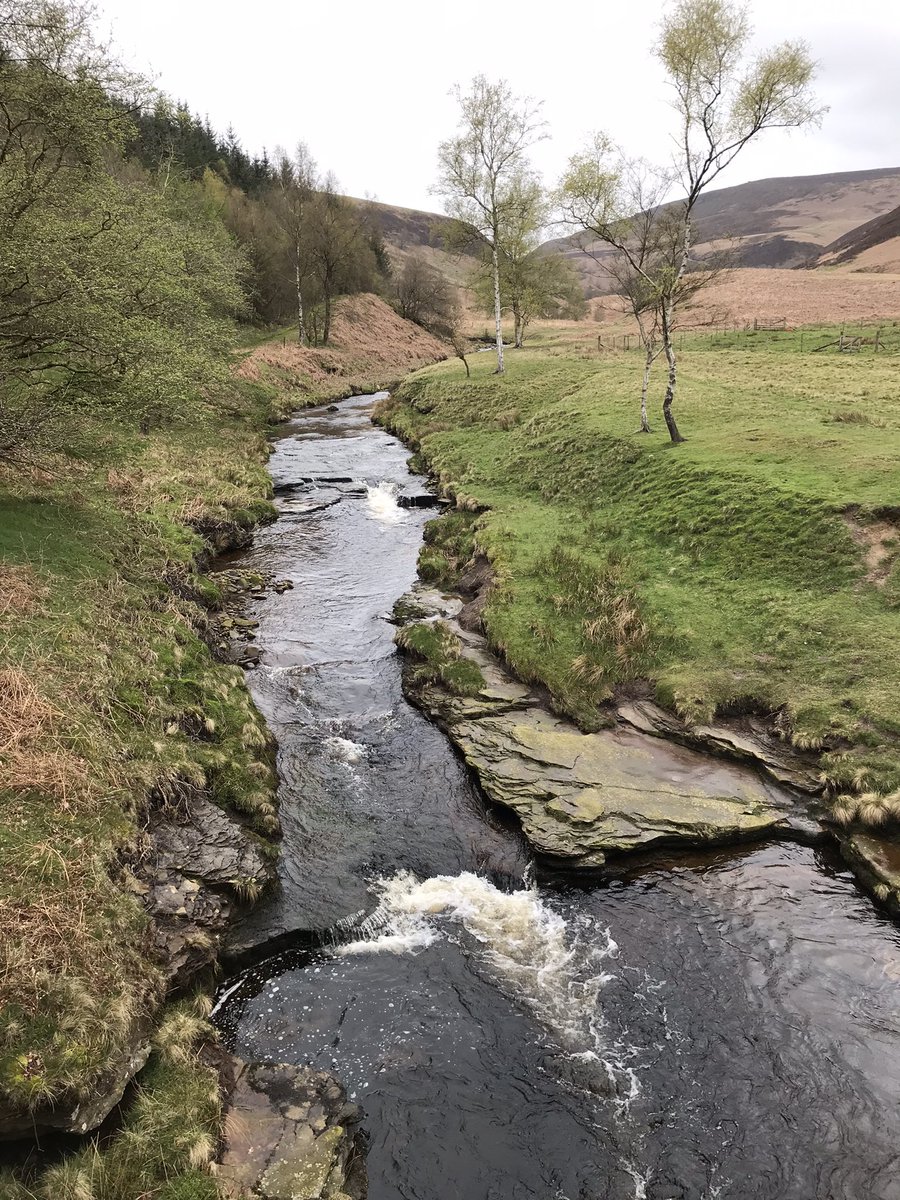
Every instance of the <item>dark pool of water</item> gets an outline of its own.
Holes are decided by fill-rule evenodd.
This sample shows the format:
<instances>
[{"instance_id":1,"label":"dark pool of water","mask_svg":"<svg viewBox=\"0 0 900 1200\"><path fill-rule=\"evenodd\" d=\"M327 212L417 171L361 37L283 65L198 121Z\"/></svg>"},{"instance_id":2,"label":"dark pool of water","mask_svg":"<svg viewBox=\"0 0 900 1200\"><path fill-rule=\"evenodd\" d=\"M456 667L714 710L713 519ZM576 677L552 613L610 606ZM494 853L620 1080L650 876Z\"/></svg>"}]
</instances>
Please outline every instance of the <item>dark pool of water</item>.
<instances>
[{"instance_id":1,"label":"dark pool of water","mask_svg":"<svg viewBox=\"0 0 900 1200\"><path fill-rule=\"evenodd\" d=\"M279 896L255 915L257 929L324 928L358 910L378 908L377 928L350 948L283 955L230 982L218 1017L239 1054L333 1069L365 1110L372 1200L595 1200L624 1197L748 1200L900 1200L899 931L860 894L849 875L820 850L783 844L675 859L634 870L603 886L527 888L520 880L529 864L517 831L486 807L442 735L403 700L387 610L412 582L426 512L396 508L392 490L420 490L401 444L369 423L369 398L302 415L284 429L271 463L276 483L322 476L351 478L353 483L313 482L282 497L283 518L260 534L247 560L294 581L294 590L259 602L261 666L249 679L278 740L284 839Z\"/></svg>"}]
</instances>

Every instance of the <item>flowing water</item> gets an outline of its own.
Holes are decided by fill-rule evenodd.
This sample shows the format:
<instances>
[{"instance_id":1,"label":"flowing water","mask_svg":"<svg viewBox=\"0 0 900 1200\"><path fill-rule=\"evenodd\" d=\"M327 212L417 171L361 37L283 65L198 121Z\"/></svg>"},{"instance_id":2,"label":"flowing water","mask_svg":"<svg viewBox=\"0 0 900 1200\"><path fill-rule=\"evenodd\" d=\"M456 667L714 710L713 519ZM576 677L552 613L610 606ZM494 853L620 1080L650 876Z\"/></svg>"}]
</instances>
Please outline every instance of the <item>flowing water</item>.
<instances>
[{"instance_id":1,"label":"flowing water","mask_svg":"<svg viewBox=\"0 0 900 1200\"><path fill-rule=\"evenodd\" d=\"M398 496L423 490L400 443L369 423L371 397L300 415L284 429L270 464L276 484L301 484L280 492L281 519L260 533L245 561L291 579L295 589L258 603L262 662L250 684L278 740L284 837L279 894L254 914L245 936L332 929L343 931L330 949L290 949L246 971L224 987L217 1018L243 1057L305 1063L335 1072L365 1111L371 1200L702 1200L900 1200L900 934L857 889L848 873L821 850L778 844L624 868L601 886L537 884L521 837L507 819L488 808L441 734L404 701L387 613L413 580L426 511L400 507Z\"/></svg>"}]
</instances>

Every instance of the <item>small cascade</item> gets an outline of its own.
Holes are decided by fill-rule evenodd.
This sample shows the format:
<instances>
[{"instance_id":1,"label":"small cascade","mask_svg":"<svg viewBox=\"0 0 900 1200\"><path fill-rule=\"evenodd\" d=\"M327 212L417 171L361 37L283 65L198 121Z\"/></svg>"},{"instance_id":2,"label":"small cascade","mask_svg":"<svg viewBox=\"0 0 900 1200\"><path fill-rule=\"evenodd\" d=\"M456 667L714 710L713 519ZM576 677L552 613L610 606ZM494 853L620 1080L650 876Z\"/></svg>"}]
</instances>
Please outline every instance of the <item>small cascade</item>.
<instances>
[{"instance_id":1,"label":"small cascade","mask_svg":"<svg viewBox=\"0 0 900 1200\"><path fill-rule=\"evenodd\" d=\"M400 506L398 500L399 487L394 481L382 481L375 485L367 485L367 503L369 514L375 519L385 524L393 525L399 523L403 518L403 510Z\"/></svg>"},{"instance_id":2,"label":"small cascade","mask_svg":"<svg viewBox=\"0 0 900 1200\"><path fill-rule=\"evenodd\" d=\"M637 1077L604 1035L600 992L613 977L603 966L616 957L619 949L607 930L592 929L589 941L544 901L535 886L506 893L474 872L434 877L421 881L407 871L377 882L380 903L357 938L336 948L341 956L387 953L416 953L443 937L455 941L460 925L498 985L510 988L518 1002L523 1003L552 1035L563 1051L589 1071L591 1064L600 1067L609 1091L630 1102L639 1092Z\"/></svg>"}]
</instances>

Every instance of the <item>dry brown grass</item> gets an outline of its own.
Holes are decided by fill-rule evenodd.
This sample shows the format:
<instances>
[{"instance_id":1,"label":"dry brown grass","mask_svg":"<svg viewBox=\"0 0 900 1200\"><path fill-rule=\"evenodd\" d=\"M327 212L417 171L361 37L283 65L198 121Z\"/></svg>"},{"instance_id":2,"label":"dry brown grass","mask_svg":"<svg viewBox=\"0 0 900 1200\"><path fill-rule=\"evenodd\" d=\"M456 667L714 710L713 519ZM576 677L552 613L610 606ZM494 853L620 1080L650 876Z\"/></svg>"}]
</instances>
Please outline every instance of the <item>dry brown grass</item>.
<instances>
[{"instance_id":1,"label":"dry brown grass","mask_svg":"<svg viewBox=\"0 0 900 1200\"><path fill-rule=\"evenodd\" d=\"M845 269L795 270L741 268L730 272L699 295L695 302L682 310L679 320L681 327L752 325L755 319L762 323L784 319L792 327L819 325L886 322L900 319L900 274L851 272ZM589 302L591 317L603 327L598 330L582 322L582 337L637 331L633 321L626 315L621 297L605 294ZM552 328L555 323L543 322L541 328Z\"/></svg>"},{"instance_id":2,"label":"dry brown grass","mask_svg":"<svg viewBox=\"0 0 900 1200\"><path fill-rule=\"evenodd\" d=\"M897 825L900 821L900 791L888 794L867 792L857 795L840 795L832 807L832 819L842 827L857 824L870 828L877 828Z\"/></svg>"},{"instance_id":3,"label":"dry brown grass","mask_svg":"<svg viewBox=\"0 0 900 1200\"><path fill-rule=\"evenodd\" d=\"M84 790L87 777L87 764L62 745L57 736L58 711L43 697L25 671L19 668L0 669L0 757L6 786L17 792L39 791L67 808L74 796Z\"/></svg>"},{"instance_id":4,"label":"dry brown grass","mask_svg":"<svg viewBox=\"0 0 900 1200\"><path fill-rule=\"evenodd\" d=\"M367 386L397 378L421 366L447 357L448 349L439 339L398 316L391 307L377 296L366 294L343 298L336 306L330 342L327 348L302 347L288 337L265 343L252 351L236 369L238 378L254 381L275 376L291 387L321 396L331 388L334 394L357 381Z\"/></svg>"},{"instance_id":5,"label":"dry brown grass","mask_svg":"<svg viewBox=\"0 0 900 1200\"><path fill-rule=\"evenodd\" d=\"M46 594L46 588L31 566L24 564L0 564L0 621L10 618L29 616L38 611Z\"/></svg>"},{"instance_id":6,"label":"dry brown grass","mask_svg":"<svg viewBox=\"0 0 900 1200\"><path fill-rule=\"evenodd\" d=\"M741 324L785 318L791 326L900 319L900 275L841 273L826 270L798 271L771 269L741 269L730 273L699 296L696 303L683 311L683 323L687 325L700 324L706 321Z\"/></svg>"}]
</instances>

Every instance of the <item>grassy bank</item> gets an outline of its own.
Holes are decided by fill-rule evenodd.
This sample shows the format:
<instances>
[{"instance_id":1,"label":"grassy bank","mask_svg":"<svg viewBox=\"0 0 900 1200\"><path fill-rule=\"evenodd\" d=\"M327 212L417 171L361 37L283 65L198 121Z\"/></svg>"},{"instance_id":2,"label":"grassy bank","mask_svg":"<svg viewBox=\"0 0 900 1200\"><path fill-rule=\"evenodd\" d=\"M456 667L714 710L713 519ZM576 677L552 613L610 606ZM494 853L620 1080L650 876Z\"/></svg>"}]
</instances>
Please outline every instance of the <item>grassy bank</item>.
<instances>
[{"instance_id":1,"label":"grassy bank","mask_svg":"<svg viewBox=\"0 0 900 1200\"><path fill-rule=\"evenodd\" d=\"M220 545L272 512L265 461L265 399L251 389L235 388L214 421L195 422L144 437L112 428L90 461L65 461L5 478L0 505L0 757L4 760L0 836L0 944L3 956L3 994L0 1000L0 1089L3 1105L19 1113L93 1097L106 1070L154 1027L163 997L163 977L131 872L152 810L176 803L186 789L200 790L265 836L275 832L274 781L265 751L267 736L237 668L217 662L206 641L217 588L196 569L211 543ZM148 1069L142 1102L146 1108L162 1076L160 1067ZM180 1106L185 1128L192 1128L191 1109ZM58 1188L46 1193L61 1197L82 1193ZM106 1188L96 1196L131 1195ZM177 1175L177 1157L165 1172Z\"/></svg>"},{"instance_id":2,"label":"grassy bank","mask_svg":"<svg viewBox=\"0 0 900 1200\"><path fill-rule=\"evenodd\" d=\"M604 719L602 707L620 685L648 678L659 700L693 723L749 711L771 714L782 734L801 747L823 749L822 769L833 789L889 793L900 787L900 674L897 464L900 459L900 358L893 354L809 353L799 334L748 350L721 345L716 339L685 335L678 420L689 441L670 447L660 421L653 435L636 435L640 365L637 353L599 353L583 330L549 332L509 358L505 377L494 376L492 355L473 356L471 381L456 362L419 371L384 406L383 419L415 447L472 518L457 518L459 547L431 542L422 557L426 573L439 580L442 562L466 557L473 542L492 562L496 579L483 617L490 637L522 678L547 685L556 707L591 729Z\"/></svg>"}]
</instances>

